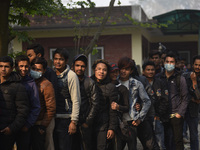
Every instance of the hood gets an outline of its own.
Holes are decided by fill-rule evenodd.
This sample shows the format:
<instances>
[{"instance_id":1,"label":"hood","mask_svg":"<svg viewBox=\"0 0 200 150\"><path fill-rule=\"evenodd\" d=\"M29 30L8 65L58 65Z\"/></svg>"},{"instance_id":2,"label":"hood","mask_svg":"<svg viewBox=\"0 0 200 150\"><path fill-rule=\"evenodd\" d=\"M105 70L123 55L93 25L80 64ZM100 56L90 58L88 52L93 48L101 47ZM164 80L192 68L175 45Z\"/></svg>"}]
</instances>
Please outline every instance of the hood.
<instances>
[{"instance_id":1,"label":"hood","mask_svg":"<svg viewBox=\"0 0 200 150\"><path fill-rule=\"evenodd\" d=\"M98 84L103 84L101 85L106 84L107 84L111 82L111 81L108 75L107 75L105 79L99 82L98 83L94 74L90 77Z\"/></svg>"},{"instance_id":2,"label":"hood","mask_svg":"<svg viewBox=\"0 0 200 150\"><path fill-rule=\"evenodd\" d=\"M34 79L31 77L27 75L23 78L22 77L22 82L26 82L29 83L30 82L34 82Z\"/></svg>"},{"instance_id":3,"label":"hood","mask_svg":"<svg viewBox=\"0 0 200 150\"><path fill-rule=\"evenodd\" d=\"M22 79L20 75L15 72L11 72L10 76L9 77L6 81L7 82L21 82Z\"/></svg>"}]
</instances>

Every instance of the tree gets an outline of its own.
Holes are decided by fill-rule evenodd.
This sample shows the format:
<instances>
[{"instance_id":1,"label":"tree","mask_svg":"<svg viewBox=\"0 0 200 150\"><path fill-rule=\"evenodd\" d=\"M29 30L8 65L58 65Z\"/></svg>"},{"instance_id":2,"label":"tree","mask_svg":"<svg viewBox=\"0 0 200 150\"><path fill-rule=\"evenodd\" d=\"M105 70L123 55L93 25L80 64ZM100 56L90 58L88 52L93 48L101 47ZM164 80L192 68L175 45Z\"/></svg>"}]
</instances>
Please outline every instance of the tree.
<instances>
[{"instance_id":1,"label":"tree","mask_svg":"<svg viewBox=\"0 0 200 150\"><path fill-rule=\"evenodd\" d=\"M100 36L102 31L103 31L105 25L109 17L111 12L114 5L115 0L111 0L110 2L109 9L108 9L104 18L96 33L90 43L87 47L84 52L86 56L92 51L94 47Z\"/></svg>"},{"instance_id":2,"label":"tree","mask_svg":"<svg viewBox=\"0 0 200 150\"><path fill-rule=\"evenodd\" d=\"M12 29L13 24L14 25L23 26L29 26L29 24L30 20L29 20L28 16L48 16L50 17L54 15L61 15L64 17L68 16L68 19L70 19L75 22L75 28L78 27L80 32L81 28L81 22L80 20L85 17L83 17L84 14L80 15L80 11L75 7L73 5L67 4L70 8L68 8L64 7L60 0L5 0L1 0L0 3L0 7L3 13L0 14L0 56L7 55L8 49L8 43L17 36L19 40L23 40L23 41L27 40L27 35L29 35L25 32L20 32ZM88 54L92 51L96 44L109 18L111 12L114 5L115 0L110 0L110 4L106 12L105 13L104 17L98 18L94 16L89 18L89 22L86 23L90 23L91 20L91 24L87 24L87 28L89 29L94 20L96 20L101 23L98 27L97 31L94 35L92 39L86 48L87 49L83 48L83 53ZM73 3L76 5L82 8L91 8L95 7L95 3L94 3L90 0L86 0L84 1L80 1ZM148 24L139 23L131 18L131 16L124 14L127 18L128 19L132 21L134 25L138 25L144 27L157 27L157 25L156 24L152 24L146 23ZM77 13L78 19L73 17L68 14L73 11L77 11ZM77 45L80 43L81 35L76 34L75 39L77 41ZM79 51L80 47L78 46L77 47L76 51L77 50ZM118 0L118 4L120 4L120 0Z\"/></svg>"},{"instance_id":3,"label":"tree","mask_svg":"<svg viewBox=\"0 0 200 150\"><path fill-rule=\"evenodd\" d=\"M7 54L8 44L8 18L9 10L10 0L1 0L0 3L0 11L1 9L0 18L0 56L3 56Z\"/></svg>"},{"instance_id":4,"label":"tree","mask_svg":"<svg viewBox=\"0 0 200 150\"><path fill-rule=\"evenodd\" d=\"M28 26L29 24L29 19L25 16L28 15L33 15L31 16L38 15L43 15L50 16L54 14L58 13L64 8L61 2L61 0L15 0L1 0L0 3L0 11L1 9L0 18L0 56L2 56L7 55L8 49L8 43L18 35L20 36L18 37L24 39L24 36L27 36L25 32L19 32L12 30L12 26L15 25L24 26Z\"/></svg>"},{"instance_id":5,"label":"tree","mask_svg":"<svg viewBox=\"0 0 200 150\"><path fill-rule=\"evenodd\" d=\"M0 9L2 10L0 14L0 56L2 56L7 55L8 51L8 43L17 36L19 40L23 40L23 41L27 40L27 33L25 32L19 32L12 29L13 25L24 26L29 26L29 22L30 22L29 18L25 16L33 16L37 15L44 16L50 16L58 14L62 14L63 16L63 12L66 16L65 12L70 12L63 5L60 0L7 0L1 0L0 3ZM98 29L98 30L93 39L86 49L87 54L91 52L99 37L108 19L115 1L116 0L111 0L109 8L101 22L102 22ZM95 3L91 2L91 0L88 0L84 1L79 1L75 3L77 5L81 7L81 8L90 7L90 8L95 7Z\"/></svg>"}]
</instances>

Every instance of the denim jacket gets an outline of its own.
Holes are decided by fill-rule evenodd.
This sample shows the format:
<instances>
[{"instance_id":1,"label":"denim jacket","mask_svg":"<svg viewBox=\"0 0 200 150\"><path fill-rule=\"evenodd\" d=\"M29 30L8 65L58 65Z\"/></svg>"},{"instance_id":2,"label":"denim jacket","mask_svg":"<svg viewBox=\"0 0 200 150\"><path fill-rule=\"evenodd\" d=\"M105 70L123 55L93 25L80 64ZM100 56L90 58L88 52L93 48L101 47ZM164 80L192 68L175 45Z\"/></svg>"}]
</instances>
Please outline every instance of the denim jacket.
<instances>
[{"instance_id":1,"label":"denim jacket","mask_svg":"<svg viewBox=\"0 0 200 150\"><path fill-rule=\"evenodd\" d=\"M129 114L125 113L124 112L123 118L126 118L127 122L129 120L136 120L141 119L139 120L143 121L151 105L151 101L144 88L141 82L131 77L129 79ZM136 110L135 107L136 102L138 102L142 105L141 110L139 111ZM142 102L139 102L140 100ZM130 117L127 116L129 115Z\"/></svg>"}]
</instances>

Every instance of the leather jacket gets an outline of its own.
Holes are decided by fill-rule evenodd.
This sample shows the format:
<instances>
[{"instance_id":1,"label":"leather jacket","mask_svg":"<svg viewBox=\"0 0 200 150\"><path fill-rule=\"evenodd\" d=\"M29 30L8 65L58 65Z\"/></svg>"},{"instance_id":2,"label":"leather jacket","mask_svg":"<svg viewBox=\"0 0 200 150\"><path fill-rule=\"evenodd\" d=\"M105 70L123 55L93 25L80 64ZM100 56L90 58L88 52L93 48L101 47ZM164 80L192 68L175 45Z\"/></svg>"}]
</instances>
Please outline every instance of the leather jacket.
<instances>
[{"instance_id":1,"label":"leather jacket","mask_svg":"<svg viewBox=\"0 0 200 150\"><path fill-rule=\"evenodd\" d=\"M100 109L95 119L95 124L99 126L106 124L108 124L108 130L113 130L114 132L117 128L118 124L117 111L111 109L111 104L114 100L116 102L118 98L118 95L117 90L114 84L111 83L109 77L105 77L107 78L100 82L97 82L95 77L94 74L91 78L94 80L98 87L100 94L101 94L100 98Z\"/></svg>"},{"instance_id":2,"label":"leather jacket","mask_svg":"<svg viewBox=\"0 0 200 150\"><path fill-rule=\"evenodd\" d=\"M97 114L99 109L99 105L100 97L99 92L96 86L94 81L90 78L85 76L84 75L83 80L79 80L80 84L81 100L80 112L79 117L79 123L81 124L86 123L87 125L91 125L93 123L94 119Z\"/></svg>"},{"instance_id":3,"label":"leather jacket","mask_svg":"<svg viewBox=\"0 0 200 150\"><path fill-rule=\"evenodd\" d=\"M50 81L43 77L40 78L36 80L35 81L39 91L39 95L41 107L41 110L36 122L35 121L35 125L40 125L44 127L47 127L49 124L51 120L54 116L56 111L56 106L54 90L53 86Z\"/></svg>"}]
</instances>

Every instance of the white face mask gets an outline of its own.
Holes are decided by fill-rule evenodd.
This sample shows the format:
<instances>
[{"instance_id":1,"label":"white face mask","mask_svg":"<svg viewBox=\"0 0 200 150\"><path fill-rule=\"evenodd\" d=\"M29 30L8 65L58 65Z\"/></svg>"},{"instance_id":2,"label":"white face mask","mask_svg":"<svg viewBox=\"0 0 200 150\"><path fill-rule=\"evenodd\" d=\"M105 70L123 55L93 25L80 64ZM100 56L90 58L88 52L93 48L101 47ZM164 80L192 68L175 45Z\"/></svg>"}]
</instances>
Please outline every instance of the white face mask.
<instances>
[{"instance_id":1,"label":"white face mask","mask_svg":"<svg viewBox=\"0 0 200 150\"><path fill-rule=\"evenodd\" d=\"M31 68L30 70L30 74L33 79L40 79L38 78L42 77L42 73L37 71L32 70Z\"/></svg>"},{"instance_id":2,"label":"white face mask","mask_svg":"<svg viewBox=\"0 0 200 150\"><path fill-rule=\"evenodd\" d=\"M165 64L164 67L168 72L170 72L174 70L175 69L175 65L171 64Z\"/></svg>"}]
</instances>

